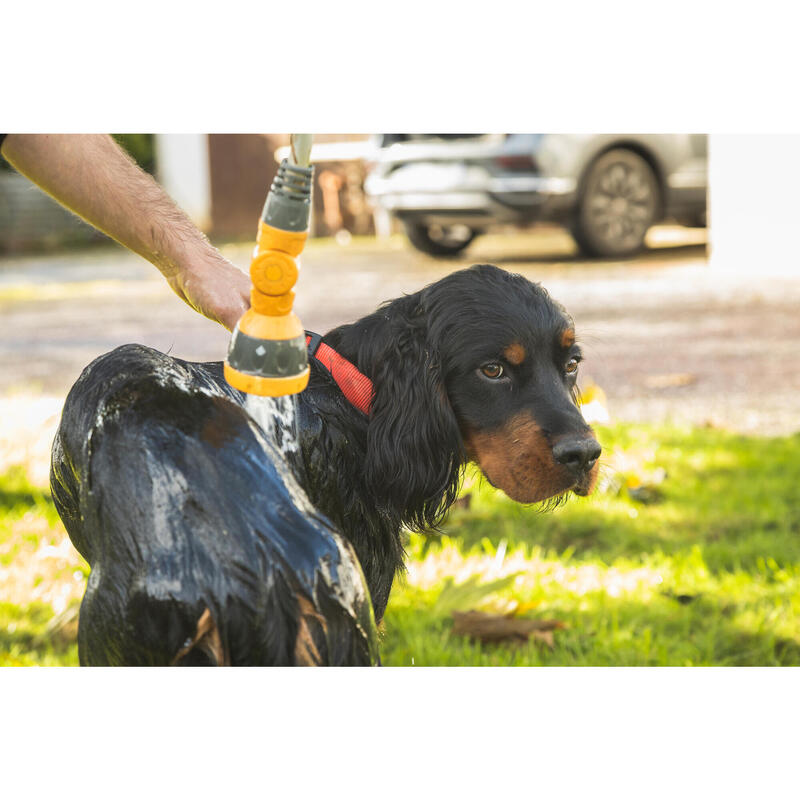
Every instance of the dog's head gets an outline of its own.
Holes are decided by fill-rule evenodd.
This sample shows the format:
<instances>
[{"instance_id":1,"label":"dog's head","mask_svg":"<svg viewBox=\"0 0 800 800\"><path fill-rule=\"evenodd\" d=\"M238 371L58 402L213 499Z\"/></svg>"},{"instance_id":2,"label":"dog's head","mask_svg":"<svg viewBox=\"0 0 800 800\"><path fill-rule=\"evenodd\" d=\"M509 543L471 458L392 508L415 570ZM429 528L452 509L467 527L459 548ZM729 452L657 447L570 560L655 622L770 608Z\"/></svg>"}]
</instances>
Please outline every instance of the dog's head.
<instances>
[{"instance_id":1,"label":"dog's head","mask_svg":"<svg viewBox=\"0 0 800 800\"><path fill-rule=\"evenodd\" d=\"M488 481L519 502L534 503L571 491L586 496L595 485L601 448L576 405L576 383L581 355L571 317L537 284L485 264L453 275L430 288L431 332L438 343L442 373L449 401L461 432L468 457L479 465Z\"/></svg>"},{"instance_id":2,"label":"dog's head","mask_svg":"<svg viewBox=\"0 0 800 800\"><path fill-rule=\"evenodd\" d=\"M367 468L377 491L385 495L387 481L398 492L410 491L421 510L412 523L431 524L456 497L459 469L467 459L476 462L489 482L520 503L535 503L572 492L586 496L595 486L601 448L575 403L578 366L581 358L571 317L539 285L489 265L481 265L451 274L418 293L394 302L380 312L390 323L392 338L374 369L375 397L369 431L371 445Z\"/></svg>"}]
</instances>

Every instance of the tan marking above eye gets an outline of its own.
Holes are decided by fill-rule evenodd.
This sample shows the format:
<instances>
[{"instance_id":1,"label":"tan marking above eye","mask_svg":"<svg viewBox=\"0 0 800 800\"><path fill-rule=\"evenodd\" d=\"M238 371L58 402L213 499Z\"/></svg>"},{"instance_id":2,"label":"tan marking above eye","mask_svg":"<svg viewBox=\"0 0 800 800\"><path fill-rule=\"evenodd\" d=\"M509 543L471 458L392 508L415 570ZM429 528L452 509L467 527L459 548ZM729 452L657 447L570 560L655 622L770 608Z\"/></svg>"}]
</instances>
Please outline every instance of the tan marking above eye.
<instances>
[{"instance_id":1,"label":"tan marking above eye","mask_svg":"<svg viewBox=\"0 0 800 800\"><path fill-rule=\"evenodd\" d=\"M512 365L517 366L521 364L525 359L527 355L525 348L518 342L514 342L506 348L503 353L506 360Z\"/></svg>"},{"instance_id":2,"label":"tan marking above eye","mask_svg":"<svg viewBox=\"0 0 800 800\"><path fill-rule=\"evenodd\" d=\"M571 347L575 344L576 338L574 329L568 328L562 332L561 337L560 343L563 348L567 348Z\"/></svg>"}]
</instances>

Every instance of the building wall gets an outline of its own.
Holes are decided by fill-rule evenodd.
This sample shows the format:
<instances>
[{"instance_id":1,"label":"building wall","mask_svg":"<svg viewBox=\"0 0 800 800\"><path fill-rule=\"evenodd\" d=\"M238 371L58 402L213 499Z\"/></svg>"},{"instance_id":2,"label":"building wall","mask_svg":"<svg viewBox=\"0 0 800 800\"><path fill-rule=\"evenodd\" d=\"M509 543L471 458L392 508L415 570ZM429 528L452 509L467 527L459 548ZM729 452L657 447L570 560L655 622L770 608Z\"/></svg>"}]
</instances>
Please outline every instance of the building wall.
<instances>
[{"instance_id":1,"label":"building wall","mask_svg":"<svg viewBox=\"0 0 800 800\"><path fill-rule=\"evenodd\" d=\"M211 236L222 238L255 238L258 223L269 188L276 173L278 165L274 157L276 148L288 144L289 135L233 134L210 134L208 139L211 197Z\"/></svg>"},{"instance_id":2,"label":"building wall","mask_svg":"<svg viewBox=\"0 0 800 800\"><path fill-rule=\"evenodd\" d=\"M796 244L796 233L800 219L800 134L711 134L709 141L709 226L711 265L714 269L752 274L755 281L761 275L800 274L800 252Z\"/></svg>"},{"instance_id":3,"label":"building wall","mask_svg":"<svg viewBox=\"0 0 800 800\"><path fill-rule=\"evenodd\" d=\"M213 134L208 136L211 192L211 236L220 238L255 239L258 221L270 186L278 168L277 150L289 145L289 134ZM316 163L311 228L311 236L330 236L343 229L359 236L374 233L373 216L363 190L366 168L362 160L330 160ZM314 137L314 144L358 141L366 139L367 135L351 134L321 134Z\"/></svg>"},{"instance_id":4,"label":"building wall","mask_svg":"<svg viewBox=\"0 0 800 800\"><path fill-rule=\"evenodd\" d=\"M204 134L155 134L156 178L177 204L201 230L208 230L211 224L211 189L209 175L209 151L208 136Z\"/></svg>"}]
</instances>

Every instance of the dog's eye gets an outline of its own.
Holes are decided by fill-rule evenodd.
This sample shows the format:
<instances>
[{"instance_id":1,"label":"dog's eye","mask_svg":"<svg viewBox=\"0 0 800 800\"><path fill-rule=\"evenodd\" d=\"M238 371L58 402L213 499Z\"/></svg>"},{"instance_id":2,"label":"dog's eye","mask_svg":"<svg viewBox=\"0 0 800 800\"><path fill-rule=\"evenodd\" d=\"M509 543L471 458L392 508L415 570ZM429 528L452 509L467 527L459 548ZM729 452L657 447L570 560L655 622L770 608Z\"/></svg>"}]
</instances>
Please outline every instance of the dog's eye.
<instances>
[{"instance_id":1,"label":"dog's eye","mask_svg":"<svg viewBox=\"0 0 800 800\"><path fill-rule=\"evenodd\" d=\"M574 375L578 369L579 359L573 357L566 363L565 368L565 373L569 375Z\"/></svg>"},{"instance_id":2,"label":"dog's eye","mask_svg":"<svg viewBox=\"0 0 800 800\"><path fill-rule=\"evenodd\" d=\"M504 375L504 370L503 366L497 363L490 363L481 367L481 372L488 378L495 380L500 378Z\"/></svg>"}]
</instances>

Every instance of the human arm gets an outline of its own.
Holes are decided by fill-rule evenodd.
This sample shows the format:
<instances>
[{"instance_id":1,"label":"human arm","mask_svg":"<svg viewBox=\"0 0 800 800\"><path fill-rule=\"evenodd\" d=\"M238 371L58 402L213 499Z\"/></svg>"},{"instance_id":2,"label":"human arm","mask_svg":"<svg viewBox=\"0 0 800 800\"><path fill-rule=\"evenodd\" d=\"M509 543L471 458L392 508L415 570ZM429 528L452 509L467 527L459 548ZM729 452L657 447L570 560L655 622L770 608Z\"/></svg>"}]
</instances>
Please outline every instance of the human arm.
<instances>
[{"instance_id":1,"label":"human arm","mask_svg":"<svg viewBox=\"0 0 800 800\"><path fill-rule=\"evenodd\" d=\"M175 293L195 310L231 330L248 307L251 286L249 277L220 254L151 176L146 173L107 135L8 134L2 145L2 155L16 169L80 217L118 242L148 260L160 270Z\"/></svg>"}]
</instances>

